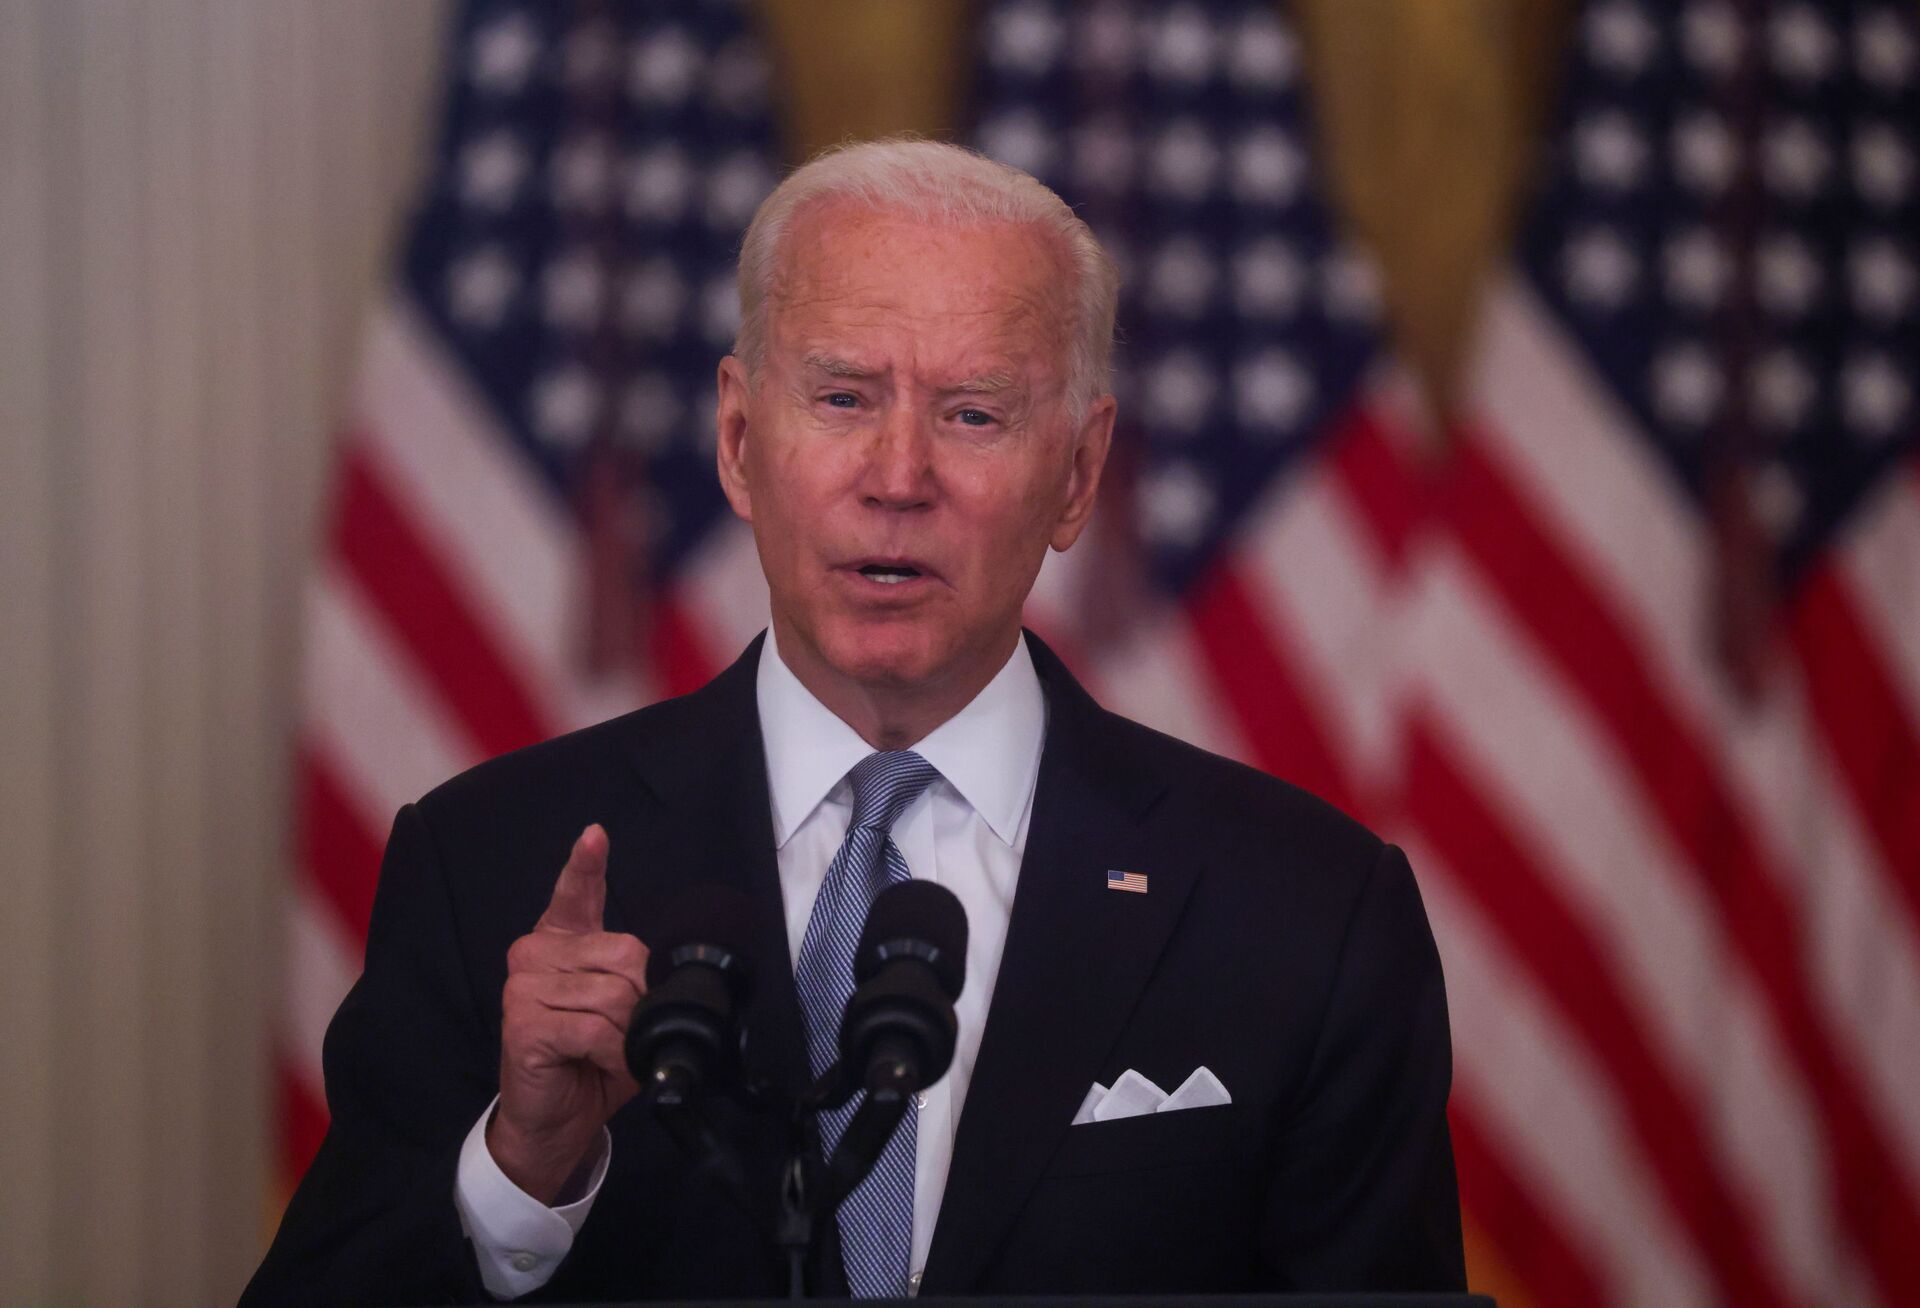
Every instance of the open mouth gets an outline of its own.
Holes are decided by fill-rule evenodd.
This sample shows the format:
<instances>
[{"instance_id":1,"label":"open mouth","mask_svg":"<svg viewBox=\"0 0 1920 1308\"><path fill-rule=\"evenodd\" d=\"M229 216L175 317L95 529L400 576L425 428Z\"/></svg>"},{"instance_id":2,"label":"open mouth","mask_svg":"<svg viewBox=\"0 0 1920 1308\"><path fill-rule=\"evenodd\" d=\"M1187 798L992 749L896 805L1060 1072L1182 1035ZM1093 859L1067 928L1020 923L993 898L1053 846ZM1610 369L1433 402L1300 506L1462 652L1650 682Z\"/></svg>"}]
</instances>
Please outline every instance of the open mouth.
<instances>
[{"instance_id":1,"label":"open mouth","mask_svg":"<svg viewBox=\"0 0 1920 1308\"><path fill-rule=\"evenodd\" d=\"M923 575L918 569L907 565L877 564L868 564L858 569L862 576L884 584L898 584Z\"/></svg>"}]
</instances>

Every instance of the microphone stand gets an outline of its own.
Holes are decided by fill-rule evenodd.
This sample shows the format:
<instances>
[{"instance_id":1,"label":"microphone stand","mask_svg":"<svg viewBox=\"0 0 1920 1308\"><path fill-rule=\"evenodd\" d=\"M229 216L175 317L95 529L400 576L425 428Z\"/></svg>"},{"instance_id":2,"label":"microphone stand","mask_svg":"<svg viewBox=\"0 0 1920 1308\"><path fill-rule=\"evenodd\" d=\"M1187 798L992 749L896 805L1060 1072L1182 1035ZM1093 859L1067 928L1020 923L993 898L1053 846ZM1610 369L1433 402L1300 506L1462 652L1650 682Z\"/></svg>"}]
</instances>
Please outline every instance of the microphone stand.
<instances>
[{"instance_id":1,"label":"microphone stand","mask_svg":"<svg viewBox=\"0 0 1920 1308\"><path fill-rule=\"evenodd\" d=\"M850 1086L850 1073L836 1062L795 1105L790 1127L790 1157L781 1181L781 1206L776 1240L787 1256L790 1299L807 1298L806 1269L818 1222L831 1217L872 1169L906 1113L914 1087L920 1082L917 1064L910 1056L895 1054L879 1057L869 1068L865 1087ZM842 1106L862 1087L867 1094L837 1143L815 1190L808 1189L805 1166L807 1120L820 1110Z\"/></svg>"},{"instance_id":2,"label":"microphone stand","mask_svg":"<svg viewBox=\"0 0 1920 1308\"><path fill-rule=\"evenodd\" d=\"M910 1069L898 1061L890 1059L874 1068L867 1087L867 1096L853 1116L827 1164L821 1206L823 1211L833 1212L870 1172L905 1114L910 1098Z\"/></svg>"},{"instance_id":3,"label":"microphone stand","mask_svg":"<svg viewBox=\"0 0 1920 1308\"><path fill-rule=\"evenodd\" d=\"M694 1090L669 1072L663 1072L657 1083L644 1087L641 1098L680 1150L694 1162L694 1175L711 1175L750 1219L755 1216L746 1170L737 1149L715 1131Z\"/></svg>"},{"instance_id":4,"label":"microphone stand","mask_svg":"<svg viewBox=\"0 0 1920 1308\"><path fill-rule=\"evenodd\" d=\"M809 1111L804 1100L795 1103L789 1125L789 1157L782 1174L779 1197L780 1209L776 1222L775 1242L784 1252L788 1271L788 1298L796 1300L807 1298L807 1259L814 1242L814 1213L806 1180L805 1120Z\"/></svg>"},{"instance_id":5,"label":"microphone stand","mask_svg":"<svg viewBox=\"0 0 1920 1308\"><path fill-rule=\"evenodd\" d=\"M693 1162L696 1174L712 1175L735 1203L783 1252L788 1272L788 1297L795 1300L809 1297L808 1266L819 1222L829 1217L868 1173L904 1115L910 1093L899 1088L913 1069L889 1058L873 1070L873 1090L857 1110L823 1175L810 1176L808 1125L818 1110L843 1106L859 1088L847 1084L849 1076L837 1062L806 1092L793 1100L777 1093L770 1082L758 1082L739 1087L740 1099L751 1109L770 1114L785 1108L788 1121L788 1159L781 1173L778 1210L769 1233L738 1151L714 1130L702 1104L700 1089L666 1069L642 1089L641 1099L675 1144Z\"/></svg>"}]
</instances>

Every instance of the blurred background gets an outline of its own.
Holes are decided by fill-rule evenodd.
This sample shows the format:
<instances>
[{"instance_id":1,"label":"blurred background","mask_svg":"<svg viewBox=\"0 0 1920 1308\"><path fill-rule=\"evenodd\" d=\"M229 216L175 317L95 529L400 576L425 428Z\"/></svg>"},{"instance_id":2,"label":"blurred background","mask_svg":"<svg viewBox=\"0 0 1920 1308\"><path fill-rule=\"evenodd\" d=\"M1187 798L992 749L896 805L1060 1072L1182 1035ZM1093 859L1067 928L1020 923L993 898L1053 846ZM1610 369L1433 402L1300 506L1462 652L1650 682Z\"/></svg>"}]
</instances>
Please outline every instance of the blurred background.
<instances>
[{"instance_id":1,"label":"blurred background","mask_svg":"<svg viewBox=\"0 0 1920 1308\"><path fill-rule=\"evenodd\" d=\"M750 544L711 484L711 375L736 322L729 265L747 217L783 168L834 141L910 130L965 141L1038 173L1085 213L1123 262L1122 440L1094 533L1044 574L1029 617L1110 706L1310 786L1408 846L1444 953L1456 1039L1454 1122L1474 1286L1517 1305L1920 1303L1920 215L1920 7L1906 0L649 0L0 0L0 1252L0 1301L28 1304L210 1304L236 1296L325 1124L317 1042L357 966L380 846L394 809L479 758L696 684L732 658L766 613Z\"/></svg>"}]
</instances>

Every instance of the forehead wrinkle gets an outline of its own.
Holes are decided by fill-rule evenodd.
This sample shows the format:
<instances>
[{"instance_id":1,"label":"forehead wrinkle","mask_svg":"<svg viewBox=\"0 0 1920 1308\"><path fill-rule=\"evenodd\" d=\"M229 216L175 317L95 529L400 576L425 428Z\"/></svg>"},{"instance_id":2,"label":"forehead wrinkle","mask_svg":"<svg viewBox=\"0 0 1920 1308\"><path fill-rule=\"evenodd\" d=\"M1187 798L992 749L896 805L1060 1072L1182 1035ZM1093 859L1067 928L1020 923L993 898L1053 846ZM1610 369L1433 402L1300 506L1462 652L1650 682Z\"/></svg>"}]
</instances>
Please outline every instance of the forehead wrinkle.
<instances>
[{"instance_id":1,"label":"forehead wrinkle","mask_svg":"<svg viewBox=\"0 0 1920 1308\"><path fill-rule=\"evenodd\" d=\"M948 238L1010 227L1014 234L1031 238L1027 273L1013 289L1008 306L952 312L1031 314L1056 319L1069 328L1074 310L1074 270L1070 257L1050 232L1023 224L955 221L830 199L802 210L786 235L766 287L767 308L797 308L876 291L883 299L890 287L883 283L863 285L860 278L876 245L886 239L884 230L859 230L844 258L831 261L822 257L825 237L841 235L834 219L869 217L917 230L935 249L948 245Z\"/></svg>"}]
</instances>

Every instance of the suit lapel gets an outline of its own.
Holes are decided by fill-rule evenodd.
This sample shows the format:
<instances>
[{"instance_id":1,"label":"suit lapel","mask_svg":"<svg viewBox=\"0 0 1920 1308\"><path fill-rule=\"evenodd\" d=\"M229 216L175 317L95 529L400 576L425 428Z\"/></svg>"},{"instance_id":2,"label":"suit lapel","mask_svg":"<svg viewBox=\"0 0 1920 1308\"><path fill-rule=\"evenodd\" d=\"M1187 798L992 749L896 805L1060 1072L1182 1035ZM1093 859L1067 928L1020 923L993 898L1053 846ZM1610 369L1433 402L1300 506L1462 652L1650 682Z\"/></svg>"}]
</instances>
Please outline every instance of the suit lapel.
<instances>
[{"instance_id":1,"label":"suit lapel","mask_svg":"<svg viewBox=\"0 0 1920 1308\"><path fill-rule=\"evenodd\" d=\"M1028 838L995 991L962 1117L922 1290L928 1293L963 1293L970 1289L1068 1129L1072 1116L1119 1035L1178 917L1199 870L1186 861L1153 861L1143 822L1165 783L1132 769L1129 752L1112 739L1112 723L1043 644L1030 641L1048 696L1049 720ZM1149 873L1149 894L1116 893L1105 888L1108 869Z\"/></svg>"},{"instance_id":2,"label":"suit lapel","mask_svg":"<svg viewBox=\"0 0 1920 1308\"><path fill-rule=\"evenodd\" d=\"M790 1092L805 1084L806 1066L801 1015L791 968L755 691L761 637L707 687L663 708L676 716L649 736L649 746L629 751L655 802L637 807L628 831L610 829L609 896L625 927L641 936L693 885L706 881L735 887L748 897L754 914L750 947L756 966L746 1015L748 1074L772 1081Z\"/></svg>"}]
</instances>

